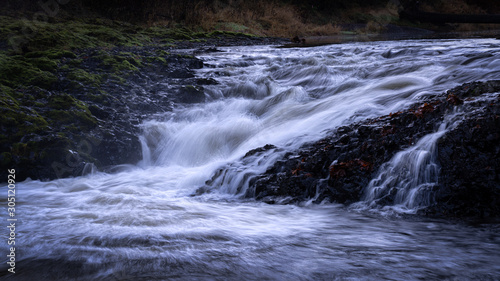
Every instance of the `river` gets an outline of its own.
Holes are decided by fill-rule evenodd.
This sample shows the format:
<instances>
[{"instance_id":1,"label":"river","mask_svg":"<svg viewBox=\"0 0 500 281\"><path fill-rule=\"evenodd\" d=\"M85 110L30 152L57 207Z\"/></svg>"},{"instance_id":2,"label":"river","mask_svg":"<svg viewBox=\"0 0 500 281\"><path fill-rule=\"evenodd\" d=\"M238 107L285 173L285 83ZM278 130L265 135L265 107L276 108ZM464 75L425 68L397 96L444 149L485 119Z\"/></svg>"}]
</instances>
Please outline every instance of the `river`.
<instances>
[{"instance_id":1,"label":"river","mask_svg":"<svg viewBox=\"0 0 500 281\"><path fill-rule=\"evenodd\" d=\"M114 173L95 172L85 176L44 182L29 180L16 184L16 274L7 273L7 259L3 254L0 279L11 280L497 280L500 275L500 233L498 224L480 224L421 218L390 212L345 206L328 203L323 204L271 205L242 197L248 187L249 175L262 173L284 152L296 149L304 143L320 139L330 129L397 111L407 107L424 97L435 95L466 82L500 78L500 39L467 39L463 40L412 40L350 43L310 48L279 49L271 46L221 47L220 52L199 55L206 65L196 72L197 77L215 79L219 84L205 86L207 102L199 104L177 104L173 111L155 115L141 125L143 133L140 137L144 159L136 165L116 167ZM209 193L195 195L197 190L223 165L232 165L231 173ZM247 152L270 143L278 148L246 161L240 160ZM3 210L1 220L7 225L7 212ZM2 237L8 237L7 227L2 227ZM1 197L2 206L7 204L6 196Z\"/></svg>"}]
</instances>

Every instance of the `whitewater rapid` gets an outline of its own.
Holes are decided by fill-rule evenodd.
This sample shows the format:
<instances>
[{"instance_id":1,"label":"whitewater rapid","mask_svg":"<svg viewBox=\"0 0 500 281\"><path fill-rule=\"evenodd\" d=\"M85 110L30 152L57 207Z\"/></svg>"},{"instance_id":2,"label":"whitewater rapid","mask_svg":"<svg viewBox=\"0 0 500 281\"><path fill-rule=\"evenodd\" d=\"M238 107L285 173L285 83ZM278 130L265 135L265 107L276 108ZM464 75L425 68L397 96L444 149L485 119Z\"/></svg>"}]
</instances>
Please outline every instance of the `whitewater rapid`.
<instances>
[{"instance_id":1,"label":"whitewater rapid","mask_svg":"<svg viewBox=\"0 0 500 281\"><path fill-rule=\"evenodd\" d=\"M492 280L500 275L500 237L498 225L470 225L439 220L409 219L359 212L334 204L270 205L241 197L248 186L248 175L262 173L286 151L292 151L307 142L318 140L330 129L405 109L422 98L439 94L457 85L472 81L497 79L500 75L500 41L492 39L463 40L418 40L352 43L300 49L279 49L272 46L220 47L221 52L199 55L206 65L195 74L200 78L216 80L218 84L204 86L207 102L198 104L176 104L173 111L154 115L141 125L142 161L134 166L115 167L115 173L95 172L86 176L44 182L29 180L17 184L16 200L18 213L17 241L19 274L6 275L6 259L3 255L0 278L10 280L79 280L415 280L469 280L473 279ZM232 165L231 174L210 193L197 195L195 191L225 165ZM249 161L240 160L247 152L271 143L277 149ZM444 129L427 138L424 143L437 139ZM424 153L432 155L432 147L422 145ZM1 220L6 222L6 212L1 212ZM426 163L434 168L431 156ZM6 205L8 200L3 196L0 203ZM3 226L2 235L7 236L7 230Z\"/></svg>"}]
</instances>

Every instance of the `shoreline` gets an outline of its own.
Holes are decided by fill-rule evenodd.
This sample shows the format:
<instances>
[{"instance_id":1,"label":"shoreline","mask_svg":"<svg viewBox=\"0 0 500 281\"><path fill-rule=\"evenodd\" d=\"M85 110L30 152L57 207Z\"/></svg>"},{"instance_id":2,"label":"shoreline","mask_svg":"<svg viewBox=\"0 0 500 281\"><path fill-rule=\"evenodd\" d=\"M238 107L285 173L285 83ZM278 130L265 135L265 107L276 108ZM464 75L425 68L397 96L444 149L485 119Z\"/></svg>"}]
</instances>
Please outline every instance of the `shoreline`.
<instances>
[{"instance_id":1,"label":"shoreline","mask_svg":"<svg viewBox=\"0 0 500 281\"><path fill-rule=\"evenodd\" d=\"M289 43L278 46L281 48L311 47L335 44L339 44L357 42L394 41L407 40L419 40L434 39L438 40L463 39L472 39L489 38L500 39L500 30L474 31L435 32L433 31L421 29L402 29L401 31L387 32L383 33L361 34L352 34L348 33L329 36L311 36L300 38L304 40L302 43Z\"/></svg>"}]
</instances>

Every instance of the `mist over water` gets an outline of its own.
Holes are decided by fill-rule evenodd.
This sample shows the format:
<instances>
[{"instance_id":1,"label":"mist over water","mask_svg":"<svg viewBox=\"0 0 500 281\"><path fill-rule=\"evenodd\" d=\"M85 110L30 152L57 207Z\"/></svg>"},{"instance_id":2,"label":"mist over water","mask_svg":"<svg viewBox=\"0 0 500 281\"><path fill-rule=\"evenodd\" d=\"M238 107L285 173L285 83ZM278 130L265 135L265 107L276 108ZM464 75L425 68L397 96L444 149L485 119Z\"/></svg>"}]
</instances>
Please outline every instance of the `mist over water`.
<instances>
[{"instance_id":1,"label":"mist over water","mask_svg":"<svg viewBox=\"0 0 500 281\"><path fill-rule=\"evenodd\" d=\"M206 65L196 73L198 77L215 79L219 84L204 86L208 102L197 104L178 104L173 111L155 116L142 124L143 160L134 167L125 167L116 174L96 173L82 177L44 182L28 180L17 185L16 201L18 212L18 274L5 276L7 259L3 257L0 277L9 280L113 280L472 280L493 280L500 275L500 237L498 225L469 226L464 224L437 220L405 219L380 213L372 214L333 204L271 205L242 198L248 184L248 175L262 173L282 154L310 141L318 140L330 129L398 111L416 102L423 97L439 94L455 86L471 81L497 79L500 75L500 41L491 39L475 40L425 40L344 44L302 49L279 49L268 46L236 47L220 48L223 52L200 55ZM421 163L415 171L426 173L423 177L410 173L400 179L385 171L369 185L379 190L407 184L410 190L432 184L439 170L433 158L433 144L447 129L436 124L436 133L425 137L408 151L400 152L387 167L399 167L404 160L408 164L400 169ZM213 193L192 196L221 166L231 166L223 180L215 182ZM425 204L425 196L414 196L403 192L399 202L409 210ZM262 155L240 160L247 152L267 144L277 146ZM368 191L367 200L376 200L381 193ZM0 200L4 205L7 201L4 195Z\"/></svg>"}]
</instances>

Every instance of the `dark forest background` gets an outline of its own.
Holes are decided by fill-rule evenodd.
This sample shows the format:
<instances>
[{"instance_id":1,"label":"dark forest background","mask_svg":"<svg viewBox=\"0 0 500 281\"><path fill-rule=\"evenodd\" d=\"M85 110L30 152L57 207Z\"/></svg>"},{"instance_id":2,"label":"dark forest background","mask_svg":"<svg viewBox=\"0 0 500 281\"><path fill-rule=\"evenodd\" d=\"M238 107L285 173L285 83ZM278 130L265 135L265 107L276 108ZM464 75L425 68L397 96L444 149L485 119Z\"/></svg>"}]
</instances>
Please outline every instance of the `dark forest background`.
<instances>
[{"instance_id":1,"label":"dark forest background","mask_svg":"<svg viewBox=\"0 0 500 281\"><path fill-rule=\"evenodd\" d=\"M276 0L272 1L254 0L186 0L182 1L174 0L25 0L4 0L3 10L11 14L18 14L35 13L41 10L41 2L49 8L59 2L59 7L65 13L59 13L59 17L63 15L76 15L83 16L91 14L96 14L110 19L152 25L172 26L180 24L192 28L198 28L204 30L223 30L247 32L262 35L287 36L291 34L306 33L312 35L320 35L337 32L341 29L340 25L351 24L367 24L372 27L389 23L402 24L398 14L403 10L418 10L430 12L461 14L500 14L500 1L482 0L422 0L418 1L410 0L337 0L333 1L323 0Z\"/></svg>"}]
</instances>

